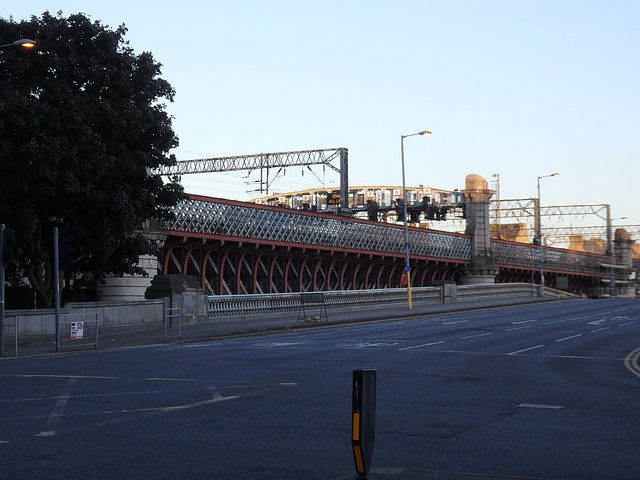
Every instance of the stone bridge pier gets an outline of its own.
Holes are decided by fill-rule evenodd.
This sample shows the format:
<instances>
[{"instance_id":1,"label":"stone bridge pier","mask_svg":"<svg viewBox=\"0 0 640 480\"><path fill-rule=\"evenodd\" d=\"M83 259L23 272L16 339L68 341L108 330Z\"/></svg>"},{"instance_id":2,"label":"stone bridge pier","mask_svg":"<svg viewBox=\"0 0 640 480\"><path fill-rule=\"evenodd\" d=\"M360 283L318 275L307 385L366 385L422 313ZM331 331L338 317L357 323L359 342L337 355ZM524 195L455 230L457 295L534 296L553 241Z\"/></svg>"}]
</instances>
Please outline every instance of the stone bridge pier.
<instances>
[{"instance_id":1,"label":"stone bridge pier","mask_svg":"<svg viewBox=\"0 0 640 480\"><path fill-rule=\"evenodd\" d=\"M619 228L615 230L614 239L614 256L618 259L617 263L620 268L618 274L626 279L623 280L617 280L614 292L617 288L617 294L620 296L631 297L635 296L635 284L628 279L633 270L633 266L632 247L634 243L629 233L625 229Z\"/></svg>"},{"instance_id":2,"label":"stone bridge pier","mask_svg":"<svg viewBox=\"0 0 640 480\"><path fill-rule=\"evenodd\" d=\"M471 261L464 269L458 278L458 283L464 285L494 283L499 271L498 267L494 263L493 253L491 246L489 219L489 210L490 200L495 191L488 188L488 182L478 174L471 174L466 177L465 188L462 192L465 197L465 206L466 228L465 233L472 236L471 245Z\"/></svg>"}]
</instances>

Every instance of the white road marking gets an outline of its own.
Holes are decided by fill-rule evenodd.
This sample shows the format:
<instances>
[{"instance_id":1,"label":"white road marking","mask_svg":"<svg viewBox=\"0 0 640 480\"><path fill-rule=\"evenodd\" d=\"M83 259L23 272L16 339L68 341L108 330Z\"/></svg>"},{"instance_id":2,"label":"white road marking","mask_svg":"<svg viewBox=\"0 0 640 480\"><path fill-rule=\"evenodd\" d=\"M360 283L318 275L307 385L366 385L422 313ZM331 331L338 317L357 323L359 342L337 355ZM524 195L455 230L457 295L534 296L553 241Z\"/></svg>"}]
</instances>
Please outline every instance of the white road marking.
<instances>
[{"instance_id":1,"label":"white road marking","mask_svg":"<svg viewBox=\"0 0 640 480\"><path fill-rule=\"evenodd\" d=\"M617 325L621 327L624 326L631 324L635 323L633 322L635 321L632 321L624 323Z\"/></svg>"},{"instance_id":2,"label":"white road marking","mask_svg":"<svg viewBox=\"0 0 640 480\"><path fill-rule=\"evenodd\" d=\"M506 331L513 331L523 329L531 328L533 326L530 325L526 326L518 327L506 329Z\"/></svg>"},{"instance_id":3,"label":"white road marking","mask_svg":"<svg viewBox=\"0 0 640 480\"><path fill-rule=\"evenodd\" d=\"M429 346L440 344L444 343L444 341L437 341L439 342L434 342L426 344L416 345L417 346L406 347L398 349L398 351L410 350L413 349Z\"/></svg>"},{"instance_id":4,"label":"white road marking","mask_svg":"<svg viewBox=\"0 0 640 480\"><path fill-rule=\"evenodd\" d=\"M104 379L115 380L120 379L120 377L102 376L86 376L64 375L57 375L35 374L4 374L0 376L0 377L23 378L65 378L78 380L81 379Z\"/></svg>"},{"instance_id":5,"label":"white road marking","mask_svg":"<svg viewBox=\"0 0 640 480\"><path fill-rule=\"evenodd\" d=\"M78 377L70 377L66 384L63 392L58 398L54 407L45 424L45 429L35 436L54 436L55 432L54 428L60 419L70 397L70 392L74 384L78 381Z\"/></svg>"},{"instance_id":6,"label":"white road marking","mask_svg":"<svg viewBox=\"0 0 640 480\"><path fill-rule=\"evenodd\" d=\"M625 360L623 358L613 357L596 357L590 356L568 355L535 354L531 356L542 358L555 358L566 359L589 360L612 361L617 362ZM484 351L456 350L437 350L436 353L453 353L458 354L481 355L506 356L515 355L515 353L488 352Z\"/></svg>"},{"instance_id":7,"label":"white road marking","mask_svg":"<svg viewBox=\"0 0 640 480\"><path fill-rule=\"evenodd\" d=\"M612 328L610 327L604 327L599 329L593 330L590 332L594 333L606 330Z\"/></svg>"},{"instance_id":8,"label":"white road marking","mask_svg":"<svg viewBox=\"0 0 640 480\"><path fill-rule=\"evenodd\" d=\"M511 352L506 355L514 355L525 352L537 349L545 346L541 344L536 346L527 348L512 352Z\"/></svg>"},{"instance_id":9,"label":"white road marking","mask_svg":"<svg viewBox=\"0 0 640 480\"><path fill-rule=\"evenodd\" d=\"M381 347L394 346L399 344L399 342L379 342L375 343L361 342L362 343L348 344L345 343L336 345L342 348L356 348L360 349L362 348Z\"/></svg>"},{"instance_id":10,"label":"white road marking","mask_svg":"<svg viewBox=\"0 0 640 480\"><path fill-rule=\"evenodd\" d=\"M527 323L536 322L539 320L535 319L531 319L533 320L516 321L510 322L513 324L523 324Z\"/></svg>"},{"instance_id":11,"label":"white road marking","mask_svg":"<svg viewBox=\"0 0 640 480\"><path fill-rule=\"evenodd\" d=\"M452 325L462 323L467 323L470 321L468 320L459 320L461 321L457 321L443 322L442 325Z\"/></svg>"},{"instance_id":12,"label":"white road marking","mask_svg":"<svg viewBox=\"0 0 640 480\"><path fill-rule=\"evenodd\" d=\"M298 345L302 344L307 342L263 342L259 343L256 343L250 346L253 347L264 348L268 348L275 347L273 348L282 347L286 347Z\"/></svg>"},{"instance_id":13,"label":"white road marking","mask_svg":"<svg viewBox=\"0 0 640 480\"><path fill-rule=\"evenodd\" d=\"M555 342L560 342L568 340L582 336L582 334L579 334L571 336L555 340Z\"/></svg>"},{"instance_id":14,"label":"white road marking","mask_svg":"<svg viewBox=\"0 0 640 480\"><path fill-rule=\"evenodd\" d=\"M463 337L460 338L462 339L467 339L480 337L489 335L493 335L495 333L491 332L486 333L479 334Z\"/></svg>"},{"instance_id":15,"label":"white road marking","mask_svg":"<svg viewBox=\"0 0 640 480\"><path fill-rule=\"evenodd\" d=\"M605 319L601 319L596 321L588 322L589 325L593 325L598 326L602 324L602 323L607 321L606 317Z\"/></svg>"}]
</instances>

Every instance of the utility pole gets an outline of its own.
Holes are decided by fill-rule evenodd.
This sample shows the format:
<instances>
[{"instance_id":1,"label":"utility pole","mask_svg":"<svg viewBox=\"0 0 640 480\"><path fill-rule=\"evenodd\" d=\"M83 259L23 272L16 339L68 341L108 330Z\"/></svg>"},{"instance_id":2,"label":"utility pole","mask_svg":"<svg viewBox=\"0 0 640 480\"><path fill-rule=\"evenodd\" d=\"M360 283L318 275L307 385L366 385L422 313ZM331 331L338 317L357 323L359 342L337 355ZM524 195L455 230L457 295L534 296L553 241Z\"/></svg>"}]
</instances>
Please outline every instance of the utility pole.
<instances>
[{"instance_id":1,"label":"utility pole","mask_svg":"<svg viewBox=\"0 0 640 480\"><path fill-rule=\"evenodd\" d=\"M59 245L59 231L58 227L54 227L53 232L54 252L54 270L53 274L54 278L55 298L55 332L56 352L60 352L60 290Z\"/></svg>"}]
</instances>

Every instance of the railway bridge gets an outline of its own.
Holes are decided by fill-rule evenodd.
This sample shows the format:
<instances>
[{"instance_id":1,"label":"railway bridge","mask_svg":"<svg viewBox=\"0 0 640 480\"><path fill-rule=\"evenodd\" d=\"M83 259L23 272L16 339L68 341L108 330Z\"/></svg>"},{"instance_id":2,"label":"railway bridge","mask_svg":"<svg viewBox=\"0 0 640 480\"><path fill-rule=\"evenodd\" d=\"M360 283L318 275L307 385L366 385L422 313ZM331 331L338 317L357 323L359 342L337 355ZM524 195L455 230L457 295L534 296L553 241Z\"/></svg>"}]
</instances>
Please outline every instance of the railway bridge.
<instances>
[{"instance_id":1,"label":"railway bridge","mask_svg":"<svg viewBox=\"0 0 640 480\"><path fill-rule=\"evenodd\" d=\"M405 258L405 240L403 226L328 214L200 196L192 196L175 207L175 219L161 227L166 238L159 257L163 274L182 274L196 276L207 293L212 295L345 290L401 287ZM611 257L607 256L491 239L485 249L489 259L477 265L477 237L484 233L458 234L408 226L408 239L413 286L427 286L449 281L468 283L465 279L474 278L479 268L495 282L539 282L543 264L545 285L575 293L589 293L601 286L606 273L602 266L611 263Z\"/></svg>"},{"instance_id":2,"label":"railway bridge","mask_svg":"<svg viewBox=\"0 0 640 480\"><path fill-rule=\"evenodd\" d=\"M408 276L412 286L426 286L453 281L464 284L504 282L524 282L541 284L574 293L597 293L608 281L611 294L617 278L622 286L632 267L630 238L616 243L616 251L601 255L494 239L489 236L489 201L495 191L489 189L487 181L477 175L467 175L465 190L461 191L466 222L465 235L409 226L377 222L377 215L369 215L367 219L339 215L349 209L348 152L346 148L337 148L202 159L183 161L159 171L163 175L179 176L199 173L244 170L260 172L260 186L269 191L269 171L293 166L307 168L313 165L324 165L340 173L340 189L331 200L338 207L333 213L309 206L299 211L270 201L260 204L192 195L174 208L175 219L159 228L164 242L159 256L160 273L196 276L202 289L212 295L347 290L400 287ZM406 212L417 205L403 192ZM156 258L149 260L149 276L156 274ZM411 276L404 275L408 256ZM331 164L339 160L339 168Z\"/></svg>"}]
</instances>

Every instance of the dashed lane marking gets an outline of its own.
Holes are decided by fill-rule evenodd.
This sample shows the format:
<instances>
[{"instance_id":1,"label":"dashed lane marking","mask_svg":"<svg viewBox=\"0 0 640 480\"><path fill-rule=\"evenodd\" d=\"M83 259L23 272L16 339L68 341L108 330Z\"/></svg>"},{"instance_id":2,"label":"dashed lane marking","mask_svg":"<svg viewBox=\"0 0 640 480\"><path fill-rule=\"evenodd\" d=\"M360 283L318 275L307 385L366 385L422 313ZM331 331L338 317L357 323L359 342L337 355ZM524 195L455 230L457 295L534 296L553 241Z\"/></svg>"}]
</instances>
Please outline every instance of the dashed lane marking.
<instances>
[{"instance_id":1,"label":"dashed lane marking","mask_svg":"<svg viewBox=\"0 0 640 480\"><path fill-rule=\"evenodd\" d=\"M398 351L402 351L420 348L428 346L436 345L445 343L443 342L445 341L437 341L439 342L435 342L424 344L407 347L402 348L398 349Z\"/></svg>"},{"instance_id":2,"label":"dashed lane marking","mask_svg":"<svg viewBox=\"0 0 640 480\"><path fill-rule=\"evenodd\" d=\"M462 337L461 336L461 340L473 338L476 338L495 334L492 332L488 332L486 333L478 334Z\"/></svg>"},{"instance_id":3,"label":"dashed lane marking","mask_svg":"<svg viewBox=\"0 0 640 480\"><path fill-rule=\"evenodd\" d=\"M542 323L542 325L549 325L557 323L562 323L566 321L566 319L562 319L564 320L549 321L551 322Z\"/></svg>"},{"instance_id":4,"label":"dashed lane marking","mask_svg":"<svg viewBox=\"0 0 640 480\"><path fill-rule=\"evenodd\" d=\"M71 389L79 379L75 377L70 377L62 393L58 398L54 407L45 424L45 430L35 436L53 436L56 434L52 427L55 427L62 416L64 409L69 401Z\"/></svg>"},{"instance_id":5,"label":"dashed lane marking","mask_svg":"<svg viewBox=\"0 0 640 480\"><path fill-rule=\"evenodd\" d=\"M508 353L507 355L515 355L533 350L544 347L545 346L541 344L536 346L523 349Z\"/></svg>"},{"instance_id":6,"label":"dashed lane marking","mask_svg":"<svg viewBox=\"0 0 640 480\"><path fill-rule=\"evenodd\" d=\"M581 336L582 336L582 334L578 334L576 335L570 336L555 340L555 342L561 342L572 339L577 338Z\"/></svg>"},{"instance_id":7,"label":"dashed lane marking","mask_svg":"<svg viewBox=\"0 0 640 480\"><path fill-rule=\"evenodd\" d=\"M523 329L527 329L533 327L530 325L526 326L517 327L506 329L507 332L512 331Z\"/></svg>"}]
</instances>

